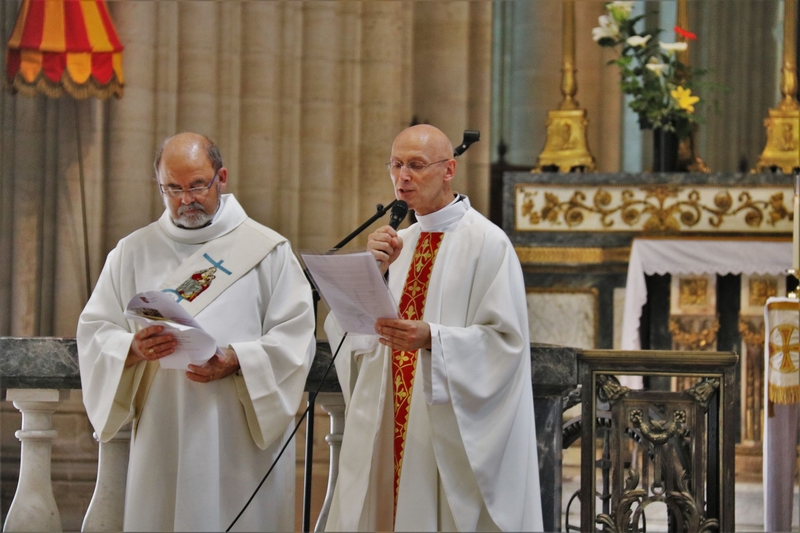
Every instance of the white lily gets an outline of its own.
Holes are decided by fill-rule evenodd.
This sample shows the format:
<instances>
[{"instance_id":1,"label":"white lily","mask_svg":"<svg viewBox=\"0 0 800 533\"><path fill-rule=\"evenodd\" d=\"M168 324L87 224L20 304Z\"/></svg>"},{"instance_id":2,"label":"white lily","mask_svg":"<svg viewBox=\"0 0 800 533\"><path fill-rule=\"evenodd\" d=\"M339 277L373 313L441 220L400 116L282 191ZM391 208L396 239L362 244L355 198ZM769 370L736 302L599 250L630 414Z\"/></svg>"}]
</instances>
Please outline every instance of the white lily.
<instances>
[{"instance_id":1,"label":"white lily","mask_svg":"<svg viewBox=\"0 0 800 533\"><path fill-rule=\"evenodd\" d=\"M635 2L633 1L625 1L619 0L608 3L606 7L616 22L622 22L629 19Z\"/></svg>"},{"instance_id":2,"label":"white lily","mask_svg":"<svg viewBox=\"0 0 800 533\"><path fill-rule=\"evenodd\" d=\"M616 22L610 16L603 15L598 18L600 26L593 28L592 33L593 40L598 41L603 38L616 38L619 34L619 28Z\"/></svg>"},{"instance_id":3,"label":"white lily","mask_svg":"<svg viewBox=\"0 0 800 533\"><path fill-rule=\"evenodd\" d=\"M668 65L662 62L655 57L651 57L647 64L645 65L647 69L652 71L659 76L659 77L663 75L663 71L667 68Z\"/></svg>"},{"instance_id":4,"label":"white lily","mask_svg":"<svg viewBox=\"0 0 800 533\"><path fill-rule=\"evenodd\" d=\"M641 36L636 35L629 37L626 41L627 44L633 47L637 46L644 47L651 37L651 35Z\"/></svg>"},{"instance_id":5,"label":"white lily","mask_svg":"<svg viewBox=\"0 0 800 533\"><path fill-rule=\"evenodd\" d=\"M668 52L680 52L688 50L688 43L684 42L667 43L659 41L659 44L661 48Z\"/></svg>"}]
</instances>

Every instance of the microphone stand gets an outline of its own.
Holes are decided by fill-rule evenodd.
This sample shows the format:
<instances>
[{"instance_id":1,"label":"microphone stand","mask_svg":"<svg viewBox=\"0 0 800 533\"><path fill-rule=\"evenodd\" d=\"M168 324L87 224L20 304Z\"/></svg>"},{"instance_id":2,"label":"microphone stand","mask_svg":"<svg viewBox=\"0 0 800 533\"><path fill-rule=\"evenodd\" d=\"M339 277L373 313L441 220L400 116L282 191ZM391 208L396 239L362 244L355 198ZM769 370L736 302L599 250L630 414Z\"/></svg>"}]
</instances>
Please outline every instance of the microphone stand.
<instances>
[{"instance_id":1,"label":"microphone stand","mask_svg":"<svg viewBox=\"0 0 800 533\"><path fill-rule=\"evenodd\" d=\"M309 391L307 406L304 479L302 532L307 533L311 532L311 495L314 428L314 412L316 396L316 392ZM328 251L327 254L333 254L342 248L377 220L386 214L396 204L396 199L386 205L377 204L376 213ZM320 297L307 271L306 274L312 289L315 323L316 325L317 310Z\"/></svg>"},{"instance_id":2,"label":"microphone stand","mask_svg":"<svg viewBox=\"0 0 800 533\"><path fill-rule=\"evenodd\" d=\"M327 252L329 255L334 253L343 247L362 232L374 222L386 214L395 204L398 201L395 199L384 207L382 204L377 204L376 209L376 213L370 218Z\"/></svg>"}]
</instances>

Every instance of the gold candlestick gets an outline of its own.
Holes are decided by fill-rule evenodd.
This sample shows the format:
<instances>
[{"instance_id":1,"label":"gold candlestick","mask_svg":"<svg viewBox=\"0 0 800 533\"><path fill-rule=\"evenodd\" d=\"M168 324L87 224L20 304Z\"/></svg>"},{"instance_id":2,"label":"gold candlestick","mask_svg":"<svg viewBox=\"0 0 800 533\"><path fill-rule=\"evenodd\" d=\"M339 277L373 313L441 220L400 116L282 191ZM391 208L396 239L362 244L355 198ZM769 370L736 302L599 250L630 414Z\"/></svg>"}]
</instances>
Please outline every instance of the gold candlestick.
<instances>
[{"instance_id":1,"label":"gold candlestick","mask_svg":"<svg viewBox=\"0 0 800 533\"><path fill-rule=\"evenodd\" d=\"M764 121L767 131L767 142L755 168L755 172L771 171L776 168L787 174L800 167L799 139L800 135L800 105L797 99L796 46L797 24L797 0L784 0L784 27L783 60L781 87L782 98L776 109L769 109L769 117Z\"/></svg>"},{"instance_id":2,"label":"gold candlestick","mask_svg":"<svg viewBox=\"0 0 800 533\"><path fill-rule=\"evenodd\" d=\"M558 110L549 111L546 123L547 133L544 148L538 159L534 172L555 168L562 172L568 172L576 170L589 171L595 170L595 161L588 148L587 139L587 128L588 122L586 110L580 108L574 97L577 91L575 60L575 0L563 0L562 6L563 54L561 91L563 99Z\"/></svg>"}]
</instances>

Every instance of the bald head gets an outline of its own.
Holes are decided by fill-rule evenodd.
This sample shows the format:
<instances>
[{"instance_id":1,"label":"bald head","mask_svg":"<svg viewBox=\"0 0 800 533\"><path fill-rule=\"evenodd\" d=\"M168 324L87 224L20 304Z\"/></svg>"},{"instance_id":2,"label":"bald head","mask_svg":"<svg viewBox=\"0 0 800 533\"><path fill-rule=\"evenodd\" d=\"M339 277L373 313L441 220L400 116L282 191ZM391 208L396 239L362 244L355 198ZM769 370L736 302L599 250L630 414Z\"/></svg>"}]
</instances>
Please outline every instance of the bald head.
<instances>
[{"instance_id":1,"label":"bald head","mask_svg":"<svg viewBox=\"0 0 800 533\"><path fill-rule=\"evenodd\" d=\"M175 160L193 161L199 164L198 158L205 157L215 172L223 166L222 158L219 149L213 141L207 137L196 133L188 132L184 132L175 135L164 140L156 155L154 166L157 174L159 173L162 160L165 156Z\"/></svg>"},{"instance_id":2,"label":"bald head","mask_svg":"<svg viewBox=\"0 0 800 533\"><path fill-rule=\"evenodd\" d=\"M392 147L393 152L395 147L399 143L412 143L417 145L420 149L424 149L428 154L436 160L451 158L454 152L452 144L447 136L439 129L434 126L426 124L419 124L407 128L397 135Z\"/></svg>"},{"instance_id":3,"label":"bald head","mask_svg":"<svg viewBox=\"0 0 800 533\"><path fill-rule=\"evenodd\" d=\"M455 174L456 162L453 156L453 147L447 136L439 129L430 125L422 124L407 128L397 135L392 146L391 160L393 164L390 174L394 185L396 198L405 202L420 215L426 215L439 210L451 203L454 197L450 182Z\"/></svg>"}]
</instances>

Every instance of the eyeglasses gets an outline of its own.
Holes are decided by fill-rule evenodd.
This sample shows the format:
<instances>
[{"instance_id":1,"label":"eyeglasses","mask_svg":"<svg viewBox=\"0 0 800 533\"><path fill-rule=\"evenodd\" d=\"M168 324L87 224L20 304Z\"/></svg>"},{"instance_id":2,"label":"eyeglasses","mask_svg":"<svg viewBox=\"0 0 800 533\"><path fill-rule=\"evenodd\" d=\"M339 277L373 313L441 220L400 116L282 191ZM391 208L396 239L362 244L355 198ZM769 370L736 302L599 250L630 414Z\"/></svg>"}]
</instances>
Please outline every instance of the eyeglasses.
<instances>
[{"instance_id":1,"label":"eyeglasses","mask_svg":"<svg viewBox=\"0 0 800 533\"><path fill-rule=\"evenodd\" d=\"M194 187L185 190L176 186L169 186L165 187L160 183L158 183L161 193L173 198L181 197L186 193L193 197L198 197L205 196L213 185L219 172L217 171L208 186Z\"/></svg>"},{"instance_id":2,"label":"eyeglasses","mask_svg":"<svg viewBox=\"0 0 800 533\"><path fill-rule=\"evenodd\" d=\"M427 164L417 160L413 160L407 163L403 163L397 160L386 163L385 165L392 174L399 174L404 165L411 173L418 173L430 166L449 161L450 159L446 159Z\"/></svg>"}]
</instances>

